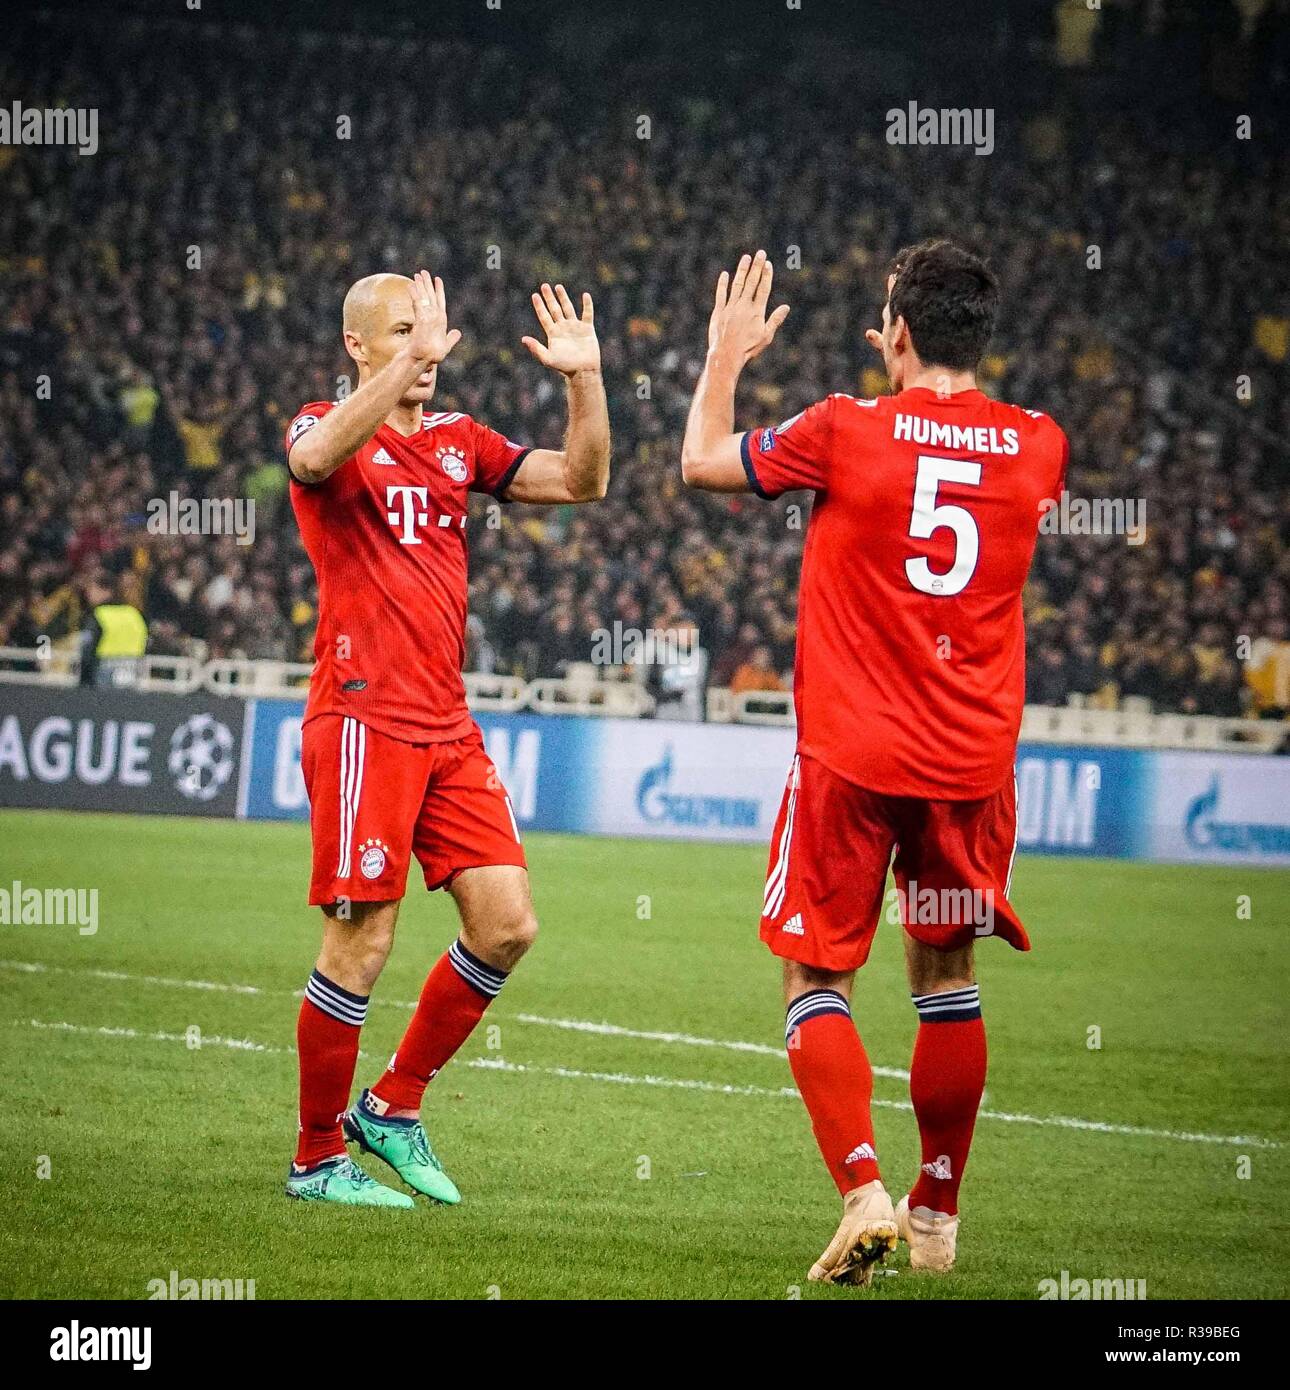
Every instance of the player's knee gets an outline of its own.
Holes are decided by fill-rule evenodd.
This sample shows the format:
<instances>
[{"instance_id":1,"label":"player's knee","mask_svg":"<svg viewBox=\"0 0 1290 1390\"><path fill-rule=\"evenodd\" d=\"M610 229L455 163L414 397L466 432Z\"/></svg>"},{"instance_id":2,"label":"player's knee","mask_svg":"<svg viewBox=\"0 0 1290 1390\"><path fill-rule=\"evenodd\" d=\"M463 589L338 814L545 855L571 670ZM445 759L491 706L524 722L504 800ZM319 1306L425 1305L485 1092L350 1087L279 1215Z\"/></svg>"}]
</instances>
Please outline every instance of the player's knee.
<instances>
[{"instance_id":1,"label":"player's knee","mask_svg":"<svg viewBox=\"0 0 1290 1390\"><path fill-rule=\"evenodd\" d=\"M325 910L326 922L320 968L338 984L362 994L368 994L380 974L392 948L397 918L397 905L381 903L339 905Z\"/></svg>"},{"instance_id":2,"label":"player's knee","mask_svg":"<svg viewBox=\"0 0 1290 1390\"><path fill-rule=\"evenodd\" d=\"M538 932L538 922L531 906L526 903L517 903L498 913L486 924L476 923L462 932L468 947L501 969L509 972L534 943Z\"/></svg>"},{"instance_id":3,"label":"player's knee","mask_svg":"<svg viewBox=\"0 0 1290 1390\"><path fill-rule=\"evenodd\" d=\"M535 941L538 933L538 923L532 907L526 904L517 908L504 919L497 948L510 957L515 962L528 951Z\"/></svg>"},{"instance_id":4,"label":"player's knee","mask_svg":"<svg viewBox=\"0 0 1290 1390\"><path fill-rule=\"evenodd\" d=\"M906 950L907 972L911 993L917 996L967 987L975 982L972 946L943 950L919 941L906 932Z\"/></svg>"},{"instance_id":5,"label":"player's knee","mask_svg":"<svg viewBox=\"0 0 1290 1390\"><path fill-rule=\"evenodd\" d=\"M855 972L838 972L828 971L793 960L784 959L784 993L786 1003L810 991L821 989L833 989L849 998L851 982Z\"/></svg>"},{"instance_id":6,"label":"player's knee","mask_svg":"<svg viewBox=\"0 0 1290 1390\"><path fill-rule=\"evenodd\" d=\"M393 927L382 926L369 933L362 934L355 943L354 948L355 955L362 963L365 969L373 974L373 980L383 967L391 952L393 943Z\"/></svg>"}]
</instances>

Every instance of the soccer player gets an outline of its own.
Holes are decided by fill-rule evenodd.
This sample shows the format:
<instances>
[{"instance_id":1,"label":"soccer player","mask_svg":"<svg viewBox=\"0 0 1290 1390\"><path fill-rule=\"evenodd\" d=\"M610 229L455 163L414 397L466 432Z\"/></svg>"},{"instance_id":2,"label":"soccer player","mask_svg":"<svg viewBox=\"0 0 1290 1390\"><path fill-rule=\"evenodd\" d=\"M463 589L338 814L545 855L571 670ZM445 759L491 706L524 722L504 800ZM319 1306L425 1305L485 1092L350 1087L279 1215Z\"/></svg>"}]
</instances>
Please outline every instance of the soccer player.
<instances>
[{"instance_id":1,"label":"soccer player","mask_svg":"<svg viewBox=\"0 0 1290 1390\"><path fill-rule=\"evenodd\" d=\"M412 1197L376 1182L347 1157L346 1138L387 1162L409 1187L440 1203L461 1198L429 1143L418 1114L427 1084L463 1044L536 935L524 857L513 809L467 708L462 669L467 601L467 503L469 491L536 504L580 503L604 497L609 477L609 425L590 295L584 295L580 317L562 286L543 285L531 300L547 341L521 340L539 361L567 378L568 427L563 451L525 448L459 411L427 412L440 364L462 336L448 326L443 282L420 270L412 281L395 273L370 276L351 286L343 305L343 343L358 369L359 385L345 401L304 405L285 432L292 503L319 585L315 659L302 734L302 766L310 800L313 855L309 901L324 911L322 947L298 1017L299 1143L286 1186L290 1197L354 1204L411 1207ZM350 1107L350 1093L369 996L389 954L411 859L418 860L428 890L447 888L459 909L460 935L431 971L405 1034L382 1077Z\"/></svg>"},{"instance_id":2,"label":"soccer player","mask_svg":"<svg viewBox=\"0 0 1290 1390\"><path fill-rule=\"evenodd\" d=\"M759 934L783 963L788 1056L826 1165L843 1198L842 1224L808 1277L829 1282L869 1283L875 1265L904 1238L915 1269L947 1270L955 1261L959 1190L986 1074L986 1045L973 960L975 938L995 933L1022 951L1030 942L1007 897L1017 834L1013 765L1025 691L1022 595L1044 501L1060 495L1068 442L1046 415L993 401L976 388L975 369L991 334L998 301L997 281L980 259L944 240L902 250L890 269L881 328L865 335L882 354L893 394L872 401L835 393L774 428L733 432L735 388L742 368L769 346L789 310L782 305L766 317L773 270L762 251L719 277L705 366L691 408L683 445L682 474L691 487L771 498L799 488L816 494L802 560L795 679L797 746L773 838ZM849 1013L853 976L869 955L892 855L909 981L919 1021L909 1086L921 1139L921 1172L896 1209L882 1184L871 1117L872 1070Z\"/></svg>"}]
</instances>

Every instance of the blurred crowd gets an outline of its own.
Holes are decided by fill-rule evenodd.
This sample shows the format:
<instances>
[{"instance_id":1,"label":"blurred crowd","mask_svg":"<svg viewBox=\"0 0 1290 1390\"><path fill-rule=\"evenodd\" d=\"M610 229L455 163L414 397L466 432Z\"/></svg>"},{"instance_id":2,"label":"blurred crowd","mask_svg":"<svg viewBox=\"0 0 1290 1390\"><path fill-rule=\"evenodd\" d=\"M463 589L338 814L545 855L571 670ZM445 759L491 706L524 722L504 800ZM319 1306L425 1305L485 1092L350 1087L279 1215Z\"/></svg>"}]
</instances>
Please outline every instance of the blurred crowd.
<instances>
[{"instance_id":1,"label":"blurred crowd","mask_svg":"<svg viewBox=\"0 0 1290 1390\"><path fill-rule=\"evenodd\" d=\"M591 660L597 631L697 628L710 684L771 691L791 684L797 575L810 498L713 498L681 488L678 441L703 352L714 277L743 250L765 245L777 264L776 291L794 310L774 347L745 376L738 425L771 425L833 390L874 396L887 385L861 334L878 320L886 261L902 243L949 233L988 254L1003 281L1004 310L981 380L990 393L1054 415L1072 440L1068 486L1074 497L1134 499L1146 510L1134 535L1042 535L1027 593L1030 701L1111 705L1135 697L1165 711L1283 716L1290 703L1290 304L1284 267L1290 228L1290 158L1280 141L1237 138L1235 106L1157 121L1118 109L1048 52L998 101L995 153L887 144L885 106L785 61L775 83L752 71L722 74L724 98L672 81L648 56L619 55L612 90L590 93L504 49L217 31L193 23L168 32L51 25L0 67L0 88L26 104L97 107L99 152L0 145L0 646L75 642L97 592L143 611L150 652L309 661L317 595L286 496L281 430L303 401L335 398L354 373L339 342L339 303L350 281L376 270L430 268L446 280L450 319L466 336L441 369L438 406L464 410L524 443L560 447L563 389L518 343L532 328L528 294L544 278L594 292L614 434L614 475L607 501L584 509L504 508L500 526L473 523L468 668L538 677ZM149 533L148 502L170 496L254 499L255 540ZM1254 40L1237 25L1219 50L1254 85L1282 79L1257 65L1284 61L1284 31ZM1102 66L1126 68L1143 33L1122 26Z\"/></svg>"}]
</instances>

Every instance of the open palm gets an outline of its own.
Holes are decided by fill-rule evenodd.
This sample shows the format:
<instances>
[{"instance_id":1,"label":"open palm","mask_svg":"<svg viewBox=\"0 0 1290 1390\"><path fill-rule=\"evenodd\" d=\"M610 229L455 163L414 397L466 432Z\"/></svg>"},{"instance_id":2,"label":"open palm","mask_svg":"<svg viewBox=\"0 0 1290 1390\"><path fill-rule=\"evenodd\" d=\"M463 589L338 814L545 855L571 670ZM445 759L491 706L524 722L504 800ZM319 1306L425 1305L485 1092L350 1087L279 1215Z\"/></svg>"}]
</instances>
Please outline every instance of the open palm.
<instances>
[{"instance_id":1,"label":"open palm","mask_svg":"<svg viewBox=\"0 0 1290 1390\"><path fill-rule=\"evenodd\" d=\"M732 277L724 270L719 276L714 306L709 323L709 350L724 344L730 345L745 363L755 358L770 345L789 312L788 305L781 305L767 317L766 309L773 282L773 268L764 251L760 249L755 256L743 255Z\"/></svg>"},{"instance_id":2,"label":"open palm","mask_svg":"<svg viewBox=\"0 0 1290 1390\"><path fill-rule=\"evenodd\" d=\"M461 338L460 330L447 328L446 298L442 279L420 269L414 277L412 289L413 322L408 341L408 348L415 360L433 364L441 362Z\"/></svg>"},{"instance_id":3,"label":"open palm","mask_svg":"<svg viewBox=\"0 0 1290 1390\"><path fill-rule=\"evenodd\" d=\"M552 286L543 282L540 294L534 293L531 298L536 315L547 339L545 345L529 335L521 340L542 364L567 375L600 369L600 350L594 327L594 314L591 296L585 292L582 297L582 315L580 319L563 285Z\"/></svg>"}]
</instances>

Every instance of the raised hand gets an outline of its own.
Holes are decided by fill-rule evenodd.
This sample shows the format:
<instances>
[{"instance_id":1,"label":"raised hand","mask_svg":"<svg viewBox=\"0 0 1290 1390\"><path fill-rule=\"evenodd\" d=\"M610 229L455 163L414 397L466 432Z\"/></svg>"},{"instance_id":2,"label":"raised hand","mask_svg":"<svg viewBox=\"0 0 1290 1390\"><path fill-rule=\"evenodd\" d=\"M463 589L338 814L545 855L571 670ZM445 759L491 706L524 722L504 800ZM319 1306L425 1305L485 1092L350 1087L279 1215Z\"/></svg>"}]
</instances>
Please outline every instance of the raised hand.
<instances>
[{"instance_id":1,"label":"raised hand","mask_svg":"<svg viewBox=\"0 0 1290 1390\"><path fill-rule=\"evenodd\" d=\"M773 267L760 249L755 256L742 255L732 278L726 270L719 275L714 306L709 323L709 350L728 347L739 355L743 363L750 361L767 348L790 311L788 305L780 305L767 318L766 310L773 279Z\"/></svg>"},{"instance_id":2,"label":"raised hand","mask_svg":"<svg viewBox=\"0 0 1290 1390\"><path fill-rule=\"evenodd\" d=\"M415 361L430 365L440 363L461 339L461 331L447 328L446 301L442 279L430 276L429 272L420 269L414 277L412 288L413 322L406 346Z\"/></svg>"},{"instance_id":3,"label":"raised hand","mask_svg":"<svg viewBox=\"0 0 1290 1390\"><path fill-rule=\"evenodd\" d=\"M582 315L580 319L563 286L542 283L540 295L535 292L531 297L535 313L547 339L545 346L532 336L524 336L521 341L543 365L569 376L586 371L600 371L600 350L594 327L594 311L590 294L584 293L582 297Z\"/></svg>"}]
</instances>

